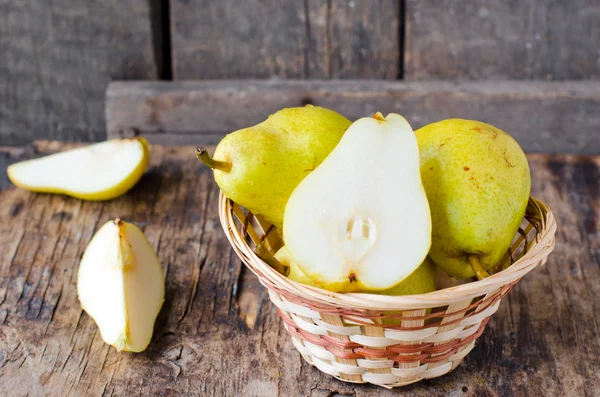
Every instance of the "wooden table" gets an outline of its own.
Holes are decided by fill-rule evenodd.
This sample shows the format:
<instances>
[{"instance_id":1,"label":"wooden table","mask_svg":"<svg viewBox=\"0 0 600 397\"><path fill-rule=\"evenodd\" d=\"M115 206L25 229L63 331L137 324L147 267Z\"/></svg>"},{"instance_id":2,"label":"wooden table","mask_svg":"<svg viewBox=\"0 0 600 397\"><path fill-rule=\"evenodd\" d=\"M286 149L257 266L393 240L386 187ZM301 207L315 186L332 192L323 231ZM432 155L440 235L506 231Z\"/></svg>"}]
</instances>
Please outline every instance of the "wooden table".
<instances>
[{"instance_id":1,"label":"wooden table","mask_svg":"<svg viewBox=\"0 0 600 397\"><path fill-rule=\"evenodd\" d=\"M263 288L235 255L222 232L217 213L218 190L210 171L195 160L193 147L153 147L151 168L137 186L125 196L107 203L87 202L61 196L31 193L12 187L2 172L0 183L0 396L81 395L332 396L484 396L489 395L600 396L600 232L600 157L529 155L533 179L533 194L550 205L559 220L556 248L545 267L537 269L515 286L489 324L474 350L453 373L393 391L372 386L342 383L305 363L293 346ZM166 300L158 319L152 343L143 354L119 353L104 343L92 319L80 309L76 291L76 269L87 243L100 225L116 216L140 226L157 251L166 272ZM70 147L56 142L36 142L33 146L21 148L0 148L0 165Z\"/></svg>"}]
</instances>

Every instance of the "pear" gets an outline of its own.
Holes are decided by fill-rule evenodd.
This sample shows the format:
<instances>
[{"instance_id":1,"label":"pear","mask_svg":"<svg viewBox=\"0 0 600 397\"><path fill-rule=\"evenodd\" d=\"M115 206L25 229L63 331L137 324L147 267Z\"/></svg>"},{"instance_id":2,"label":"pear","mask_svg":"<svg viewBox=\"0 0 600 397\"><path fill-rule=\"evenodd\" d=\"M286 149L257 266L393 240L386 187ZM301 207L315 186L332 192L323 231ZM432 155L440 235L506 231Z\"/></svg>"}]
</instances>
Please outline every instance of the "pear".
<instances>
[{"instance_id":1,"label":"pear","mask_svg":"<svg viewBox=\"0 0 600 397\"><path fill-rule=\"evenodd\" d=\"M435 291L437 286L437 269L434 263L427 257L426 257L418 268L400 283L395 286L383 291L377 291L373 293L395 296L421 294Z\"/></svg>"},{"instance_id":2,"label":"pear","mask_svg":"<svg viewBox=\"0 0 600 397\"><path fill-rule=\"evenodd\" d=\"M481 279L487 276L487 270L498 264L507 250L523 218L530 194L531 181L527 158L518 144L511 136L499 129L484 123L470 120L450 119L431 124L416 131L421 157L421 176L430 205L433 225L432 244L430 254L431 259L452 277L465 278L476 276Z\"/></svg>"},{"instance_id":3,"label":"pear","mask_svg":"<svg viewBox=\"0 0 600 397\"><path fill-rule=\"evenodd\" d=\"M256 214L262 215L277 227L282 227L286 202L294 189L304 177L319 165L337 144L351 122L340 114L328 109L309 105L305 107L283 109L271 115L264 121L257 125L230 133L219 143L212 159L204 148L199 148L197 152L199 159L214 170L214 177L221 190L227 197Z\"/></svg>"},{"instance_id":4,"label":"pear","mask_svg":"<svg viewBox=\"0 0 600 397\"><path fill-rule=\"evenodd\" d=\"M422 263L428 252L431 240L431 222L428 203L419 174L419 153L414 131L401 115L391 114L385 118L378 112L374 117L361 118L352 124L336 147L317 169L305 178L293 192L286 206L283 233L288 250L304 273L325 289L342 292L385 290L398 284L412 273Z\"/></svg>"},{"instance_id":5,"label":"pear","mask_svg":"<svg viewBox=\"0 0 600 397\"><path fill-rule=\"evenodd\" d=\"M405 279L397 285L386 290L376 291L373 293L384 295L396 296L428 293L436 290L437 268L429 258L425 258L422 264L412 273ZM290 270L288 277L292 280L303 284L318 288L322 288L319 284L315 283L312 279L305 275L295 262L286 246L284 246L275 253L275 258L280 261L283 265L289 266Z\"/></svg>"},{"instance_id":6,"label":"pear","mask_svg":"<svg viewBox=\"0 0 600 397\"><path fill-rule=\"evenodd\" d=\"M276 252L275 257L279 262L285 266L289 267L289 273L287 277L292 280L303 284L318 288L322 288L319 284L315 283L311 278L305 275L294 260L289 251L285 245Z\"/></svg>"},{"instance_id":7,"label":"pear","mask_svg":"<svg viewBox=\"0 0 600 397\"><path fill-rule=\"evenodd\" d=\"M125 193L137 183L144 173L148 164L149 154L148 143L142 138L136 138L116 139L54 154L40 158L21 162L10 165L7 169L9 179L17 186L24 189L38 192L59 193L86 200L107 200L115 198Z\"/></svg>"},{"instance_id":8,"label":"pear","mask_svg":"<svg viewBox=\"0 0 600 397\"><path fill-rule=\"evenodd\" d=\"M164 278L162 268L151 245L140 230L132 224L117 219L104 224L94 236L86 249L79 267L77 285L79 299L82 307L95 321L105 342L113 346L118 350L137 352L143 351L150 342L153 332L154 323L164 301Z\"/></svg>"}]
</instances>

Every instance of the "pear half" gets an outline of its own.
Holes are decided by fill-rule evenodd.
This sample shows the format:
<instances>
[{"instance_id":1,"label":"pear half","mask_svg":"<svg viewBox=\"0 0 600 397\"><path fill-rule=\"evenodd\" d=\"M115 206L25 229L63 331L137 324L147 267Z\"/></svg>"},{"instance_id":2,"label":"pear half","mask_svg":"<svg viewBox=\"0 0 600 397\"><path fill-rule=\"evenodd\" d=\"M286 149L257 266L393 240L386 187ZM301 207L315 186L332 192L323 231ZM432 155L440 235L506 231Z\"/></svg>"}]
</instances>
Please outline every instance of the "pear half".
<instances>
[{"instance_id":1,"label":"pear half","mask_svg":"<svg viewBox=\"0 0 600 397\"><path fill-rule=\"evenodd\" d=\"M8 178L17 186L24 189L38 192L59 193L86 200L107 200L118 197L133 187L143 175L148 165L149 151L147 142L142 138L134 138L116 139L54 154L40 158L21 162L10 165L7 169Z\"/></svg>"},{"instance_id":2,"label":"pear half","mask_svg":"<svg viewBox=\"0 0 600 397\"><path fill-rule=\"evenodd\" d=\"M151 339L155 320L164 301L164 278L162 268L151 245L140 230L132 224L117 219L104 224L90 242L84 254L79 267L77 286L79 298L82 307L95 321L100 330L103 340L118 350L137 352L144 351Z\"/></svg>"},{"instance_id":3,"label":"pear half","mask_svg":"<svg viewBox=\"0 0 600 397\"><path fill-rule=\"evenodd\" d=\"M385 118L378 112L373 118L362 118L353 123L327 158L299 184L292 194L286 206L284 218L284 239L290 253L303 273L325 289L342 292L386 290L398 284L416 270L426 257L431 243L431 220L428 203L420 177L418 145L413 130L405 119L397 114L390 114Z\"/></svg>"}]
</instances>

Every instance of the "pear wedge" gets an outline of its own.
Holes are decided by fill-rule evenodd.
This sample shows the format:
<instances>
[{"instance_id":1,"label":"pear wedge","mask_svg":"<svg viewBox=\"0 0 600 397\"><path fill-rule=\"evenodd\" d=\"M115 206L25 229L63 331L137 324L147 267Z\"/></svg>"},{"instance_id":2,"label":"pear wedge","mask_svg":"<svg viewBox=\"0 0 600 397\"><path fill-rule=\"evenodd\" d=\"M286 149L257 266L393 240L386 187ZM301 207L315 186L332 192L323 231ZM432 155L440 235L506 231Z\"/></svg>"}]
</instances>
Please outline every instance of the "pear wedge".
<instances>
[{"instance_id":1,"label":"pear wedge","mask_svg":"<svg viewBox=\"0 0 600 397\"><path fill-rule=\"evenodd\" d=\"M7 169L7 174L12 183L19 187L30 191L65 194L74 197L87 200L110 200L123 194L133 187L143 175L147 167L149 159L149 150L147 142L141 137L116 139L54 154L40 158L21 162L10 165Z\"/></svg>"},{"instance_id":2,"label":"pear wedge","mask_svg":"<svg viewBox=\"0 0 600 397\"><path fill-rule=\"evenodd\" d=\"M151 245L140 230L132 224L117 219L108 222L94 235L84 254L79 267L77 285L79 299L82 307L95 321L105 342L113 346L119 351L141 352L146 348L152 337L154 323L164 301L164 278L162 268Z\"/></svg>"}]
</instances>

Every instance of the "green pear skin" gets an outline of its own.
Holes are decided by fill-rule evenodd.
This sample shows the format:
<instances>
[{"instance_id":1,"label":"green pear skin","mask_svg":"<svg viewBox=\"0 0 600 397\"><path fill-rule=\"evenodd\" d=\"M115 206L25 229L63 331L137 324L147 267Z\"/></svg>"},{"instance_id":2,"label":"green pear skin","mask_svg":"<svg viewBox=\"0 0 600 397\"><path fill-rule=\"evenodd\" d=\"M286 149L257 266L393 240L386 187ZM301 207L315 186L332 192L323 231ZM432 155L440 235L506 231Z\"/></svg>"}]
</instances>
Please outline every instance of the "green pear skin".
<instances>
[{"instance_id":1,"label":"green pear skin","mask_svg":"<svg viewBox=\"0 0 600 397\"><path fill-rule=\"evenodd\" d=\"M397 285L389 289L377 291L358 291L356 292L375 293L373 294L396 296L405 295L421 294L431 292L436 290L437 278L437 270L433 262L426 258L422 264L417 269L401 282ZM282 246L274 256L281 263L290 267L290 272L288 276L291 280L307 285L319 288L324 288L316 283L301 270L295 262L286 246Z\"/></svg>"},{"instance_id":2,"label":"green pear skin","mask_svg":"<svg viewBox=\"0 0 600 397\"><path fill-rule=\"evenodd\" d=\"M530 194L531 183L530 172L526 156L518 144L510 135L495 127L478 121L458 119L449 119L427 125L416 131L421 161L421 176L430 207L432 219L432 243L429 255L433 261L451 276L458 278L469 278L475 275L471 263L478 263L484 271L496 265L507 251L524 215Z\"/></svg>"},{"instance_id":3,"label":"green pear skin","mask_svg":"<svg viewBox=\"0 0 600 397\"><path fill-rule=\"evenodd\" d=\"M348 119L334 111L320 107L309 105L305 107L288 108L283 109L271 115L260 124L230 133L219 143L213 156L214 160L232 164L228 173L214 168L215 181L226 196L255 214L259 214L279 228L283 227L283 221L285 206L292 192L302 179L318 166L335 147L351 123Z\"/></svg>"}]
</instances>

